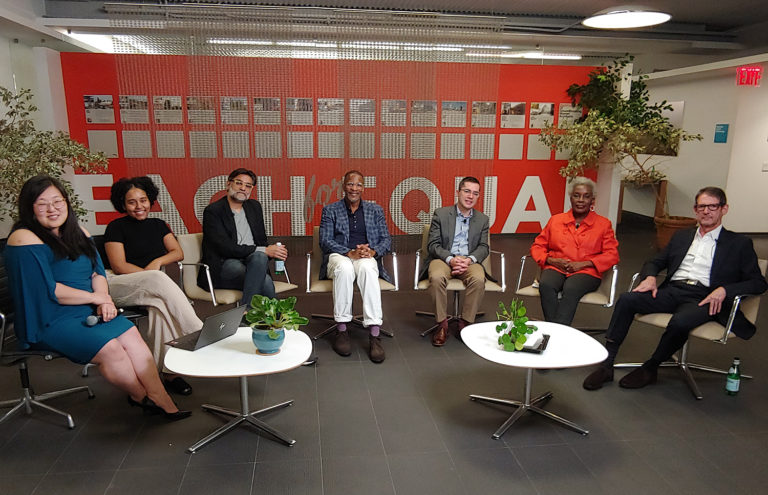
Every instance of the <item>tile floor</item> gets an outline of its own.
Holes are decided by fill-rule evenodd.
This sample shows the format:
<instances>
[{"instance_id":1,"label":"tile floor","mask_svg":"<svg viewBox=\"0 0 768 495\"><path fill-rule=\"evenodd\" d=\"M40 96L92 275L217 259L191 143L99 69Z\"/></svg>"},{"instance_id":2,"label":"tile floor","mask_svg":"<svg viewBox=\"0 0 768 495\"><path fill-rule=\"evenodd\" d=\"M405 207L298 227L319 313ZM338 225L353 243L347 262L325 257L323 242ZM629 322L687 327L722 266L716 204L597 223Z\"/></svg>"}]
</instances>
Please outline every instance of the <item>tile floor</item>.
<instances>
[{"instance_id":1,"label":"tile floor","mask_svg":"<svg viewBox=\"0 0 768 495\"><path fill-rule=\"evenodd\" d=\"M367 359L365 331L353 332L354 355L343 359L332 352L329 339L315 342L317 365L280 374L249 379L252 408L292 398L296 405L264 417L267 422L295 437L296 445L288 448L243 427L190 456L185 448L223 423L219 417L199 410L200 403L209 402L238 407L237 379L190 379L195 394L177 399L180 406L195 410L192 419L170 424L128 407L122 393L107 384L94 369L89 378L80 378L79 367L63 360L31 363L33 382L39 392L87 382L97 392L94 401L78 395L54 401L73 415L78 427L69 431L59 419L44 413L18 417L0 425L0 494L365 494L588 494L765 493L768 476L768 359L767 311L762 312L758 333L749 343L735 340L724 347L702 342L692 344L692 356L711 365L727 366L735 355L742 358L744 372L756 375L735 398L723 393L724 377L697 375L705 398L696 402L675 370L663 370L656 385L637 391L621 390L615 383L592 393L581 389L585 368L535 373L534 389L554 391L547 408L588 428L591 435L583 436L527 414L498 441L490 436L509 415L509 409L468 401L470 393L520 398L524 371L485 362L452 336L444 348L434 348L419 334L431 321L412 312L430 307L427 294L411 290L416 236L395 239L400 261L401 293L384 295L385 322L397 337L383 340L388 360L376 366ZM622 260L620 287L624 290L631 275L651 253L652 227L631 218L619 227ZM641 361L653 350L660 331L636 323L619 357ZM493 244L507 254L508 283L512 283L532 235L494 236ZM296 280L304 274L303 255L309 246L306 239L285 239L293 255L288 266ZM331 295L297 293L301 312L328 312ZM0 400L15 396L19 384L15 367L0 367ZM611 311L602 308L582 308L573 325L606 325ZM511 291L502 296L487 294L482 308L491 316L499 299L511 299ZM768 236L754 236L758 255L768 256ZM319 334L326 322L313 320L305 331ZM537 299L529 301L533 315L541 315ZM199 305L200 314L211 314L212 308Z\"/></svg>"}]
</instances>

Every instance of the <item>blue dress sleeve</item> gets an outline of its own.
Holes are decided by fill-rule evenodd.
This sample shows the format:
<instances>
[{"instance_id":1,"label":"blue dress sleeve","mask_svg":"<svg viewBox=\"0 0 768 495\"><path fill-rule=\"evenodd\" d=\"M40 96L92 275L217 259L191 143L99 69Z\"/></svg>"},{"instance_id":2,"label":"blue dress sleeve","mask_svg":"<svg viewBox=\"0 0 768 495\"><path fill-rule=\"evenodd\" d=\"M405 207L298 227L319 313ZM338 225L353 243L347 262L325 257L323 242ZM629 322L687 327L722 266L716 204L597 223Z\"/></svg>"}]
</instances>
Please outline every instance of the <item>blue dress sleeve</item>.
<instances>
[{"instance_id":1,"label":"blue dress sleeve","mask_svg":"<svg viewBox=\"0 0 768 495\"><path fill-rule=\"evenodd\" d=\"M99 275L106 277L106 274L104 265L97 248L96 247L95 242L92 237L88 237L88 239L94 247L96 254L95 262L93 266L94 272Z\"/></svg>"},{"instance_id":2,"label":"blue dress sleeve","mask_svg":"<svg viewBox=\"0 0 768 495\"><path fill-rule=\"evenodd\" d=\"M39 342L39 331L52 319L50 313L58 304L55 292L56 283L51 268L53 260L53 253L47 245L7 246L4 253L6 269L9 280L9 287L16 311L14 326L17 337L23 344Z\"/></svg>"},{"instance_id":3,"label":"blue dress sleeve","mask_svg":"<svg viewBox=\"0 0 768 495\"><path fill-rule=\"evenodd\" d=\"M96 262L94 266L94 271L99 275L106 277L106 274L103 262L100 256L97 251L96 256Z\"/></svg>"}]
</instances>

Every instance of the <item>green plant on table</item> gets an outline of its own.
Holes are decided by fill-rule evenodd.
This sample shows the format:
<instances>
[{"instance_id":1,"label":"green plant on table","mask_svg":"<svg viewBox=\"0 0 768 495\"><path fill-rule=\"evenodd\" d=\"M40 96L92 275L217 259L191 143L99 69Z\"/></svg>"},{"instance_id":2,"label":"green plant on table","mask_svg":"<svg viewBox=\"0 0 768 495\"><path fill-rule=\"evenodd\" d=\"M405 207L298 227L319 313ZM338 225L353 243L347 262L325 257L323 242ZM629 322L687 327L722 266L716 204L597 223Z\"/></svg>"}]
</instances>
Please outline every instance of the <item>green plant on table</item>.
<instances>
[{"instance_id":1,"label":"green plant on table","mask_svg":"<svg viewBox=\"0 0 768 495\"><path fill-rule=\"evenodd\" d=\"M526 324L529 320L526 315L527 311L523 300L513 299L507 307L501 300L499 303L499 307L496 313L497 319L502 322L496 326L496 331L502 334L498 339L498 343L503 346L504 351L513 351L523 349L524 345L527 340L527 336L537 330L537 326Z\"/></svg>"},{"instance_id":2,"label":"green plant on table","mask_svg":"<svg viewBox=\"0 0 768 495\"><path fill-rule=\"evenodd\" d=\"M294 309L296 301L296 297L291 297L283 299L270 298L260 295L253 295L250 305L252 307L246 312L245 317L253 329L267 330L269 338L278 339L279 335L276 331L282 329L291 330L297 330L299 326L308 324L308 318L302 316Z\"/></svg>"}]
</instances>

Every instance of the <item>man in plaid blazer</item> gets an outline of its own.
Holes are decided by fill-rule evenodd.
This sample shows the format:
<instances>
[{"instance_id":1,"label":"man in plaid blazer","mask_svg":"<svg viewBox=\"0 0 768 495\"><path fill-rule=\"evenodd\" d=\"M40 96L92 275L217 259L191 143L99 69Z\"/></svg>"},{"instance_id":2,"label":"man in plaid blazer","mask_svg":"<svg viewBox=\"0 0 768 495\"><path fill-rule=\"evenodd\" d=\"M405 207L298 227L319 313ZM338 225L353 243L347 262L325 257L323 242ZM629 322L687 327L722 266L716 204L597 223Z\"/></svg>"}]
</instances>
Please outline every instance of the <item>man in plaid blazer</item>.
<instances>
[{"instance_id":1,"label":"man in plaid blazer","mask_svg":"<svg viewBox=\"0 0 768 495\"><path fill-rule=\"evenodd\" d=\"M379 277L391 282L390 277L382 265L382 257L391 249L391 239L387 228L383 209L375 203L363 201L364 177L359 171L353 170L346 173L343 180L344 198L323 208L319 233L319 243L324 255L320 271L320 279L333 279L334 318L337 323L337 333L333 348L341 356L351 355L351 344L346 324L352 320L353 287L356 279L363 301L363 325L370 329L369 356L374 363L381 363L385 358L379 335L382 322L382 313Z\"/></svg>"}]
</instances>

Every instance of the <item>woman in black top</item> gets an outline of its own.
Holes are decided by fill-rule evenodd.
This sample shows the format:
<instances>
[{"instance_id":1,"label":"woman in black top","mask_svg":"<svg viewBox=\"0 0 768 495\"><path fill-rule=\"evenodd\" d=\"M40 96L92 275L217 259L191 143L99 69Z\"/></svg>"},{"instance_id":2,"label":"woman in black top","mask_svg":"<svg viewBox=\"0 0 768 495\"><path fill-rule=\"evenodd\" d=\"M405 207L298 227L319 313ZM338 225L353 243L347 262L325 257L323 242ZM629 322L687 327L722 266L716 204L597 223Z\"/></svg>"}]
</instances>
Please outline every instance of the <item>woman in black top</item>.
<instances>
[{"instance_id":1,"label":"woman in black top","mask_svg":"<svg viewBox=\"0 0 768 495\"><path fill-rule=\"evenodd\" d=\"M202 324L182 290L160 268L165 265L183 259L183 252L170 228L163 220L149 217L150 208L156 201L159 191L150 178L145 176L121 179L111 187L111 201L116 210L127 215L109 223L105 233L105 250L114 275L108 276L109 287L116 304L127 306L147 306L149 314L149 325L148 336L157 365L161 370L165 351L164 343L202 328ZM165 373L165 387L187 396L192 392L191 387L180 377Z\"/></svg>"}]
</instances>

